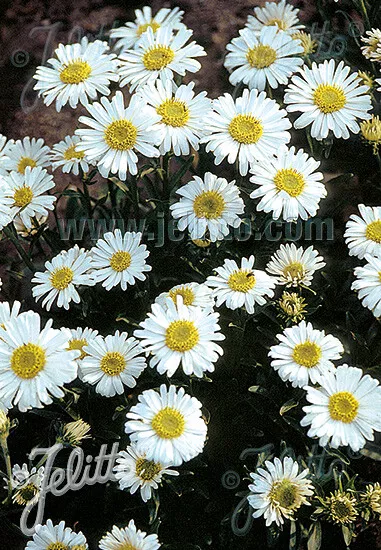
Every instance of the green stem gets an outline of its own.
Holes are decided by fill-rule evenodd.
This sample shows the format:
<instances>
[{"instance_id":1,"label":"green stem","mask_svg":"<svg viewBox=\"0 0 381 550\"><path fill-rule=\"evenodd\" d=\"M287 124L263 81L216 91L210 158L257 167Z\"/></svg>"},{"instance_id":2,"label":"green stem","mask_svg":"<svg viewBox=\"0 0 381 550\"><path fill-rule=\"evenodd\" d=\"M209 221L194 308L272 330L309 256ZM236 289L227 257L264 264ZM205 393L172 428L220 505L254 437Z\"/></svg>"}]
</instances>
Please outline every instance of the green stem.
<instances>
[{"instance_id":1,"label":"green stem","mask_svg":"<svg viewBox=\"0 0 381 550\"><path fill-rule=\"evenodd\" d=\"M135 176L131 176L130 185L131 194L132 198L134 213L136 221L137 220L139 220L140 216L139 202L140 202L139 192L137 182L137 177Z\"/></svg>"},{"instance_id":2,"label":"green stem","mask_svg":"<svg viewBox=\"0 0 381 550\"><path fill-rule=\"evenodd\" d=\"M9 226L7 226L3 228L4 235L5 234L13 244L17 250L21 258L25 263L29 269L34 273L35 269L26 252L21 244L18 239L17 236Z\"/></svg>"},{"instance_id":3,"label":"green stem","mask_svg":"<svg viewBox=\"0 0 381 550\"><path fill-rule=\"evenodd\" d=\"M11 481L12 477L12 469L10 455L8 447L7 439L6 438L2 438L0 443L6 467L7 476L8 494L8 500L11 496L12 492L12 485Z\"/></svg>"},{"instance_id":4,"label":"green stem","mask_svg":"<svg viewBox=\"0 0 381 550\"><path fill-rule=\"evenodd\" d=\"M82 180L83 184L83 193L85 198L85 202L87 211L87 213L90 220L92 217L92 213L91 198L89 194L88 187L84 179ZM108 182L109 188L110 190L110 183L112 182Z\"/></svg>"},{"instance_id":5,"label":"green stem","mask_svg":"<svg viewBox=\"0 0 381 550\"><path fill-rule=\"evenodd\" d=\"M375 155L377 159L378 163L378 164L380 175L381 177L381 159L380 154L377 150L377 154Z\"/></svg>"},{"instance_id":6,"label":"green stem","mask_svg":"<svg viewBox=\"0 0 381 550\"><path fill-rule=\"evenodd\" d=\"M365 21L368 27L369 29L370 27L370 23L367 11L366 5L364 0L360 0L360 3L361 9L363 13Z\"/></svg>"}]
</instances>

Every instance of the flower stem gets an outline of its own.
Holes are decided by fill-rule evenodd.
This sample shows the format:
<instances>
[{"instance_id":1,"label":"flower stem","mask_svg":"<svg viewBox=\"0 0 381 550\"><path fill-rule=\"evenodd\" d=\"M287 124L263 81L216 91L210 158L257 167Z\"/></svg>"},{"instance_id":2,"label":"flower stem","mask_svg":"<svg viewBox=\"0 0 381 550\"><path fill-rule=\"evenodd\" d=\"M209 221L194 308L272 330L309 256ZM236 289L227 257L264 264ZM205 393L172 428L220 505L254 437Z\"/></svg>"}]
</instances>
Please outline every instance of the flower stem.
<instances>
[{"instance_id":1,"label":"flower stem","mask_svg":"<svg viewBox=\"0 0 381 550\"><path fill-rule=\"evenodd\" d=\"M6 467L7 476L8 494L8 499L9 499L12 493L12 485L11 481L12 477L12 469L10 455L8 447L7 438L5 438L7 437L1 438L0 444L4 459Z\"/></svg>"},{"instance_id":2,"label":"flower stem","mask_svg":"<svg viewBox=\"0 0 381 550\"><path fill-rule=\"evenodd\" d=\"M4 235L5 234L13 244L17 250L21 258L25 263L29 269L34 273L35 269L25 250L19 241L18 237L17 236L9 226L7 226L3 228Z\"/></svg>"}]
</instances>

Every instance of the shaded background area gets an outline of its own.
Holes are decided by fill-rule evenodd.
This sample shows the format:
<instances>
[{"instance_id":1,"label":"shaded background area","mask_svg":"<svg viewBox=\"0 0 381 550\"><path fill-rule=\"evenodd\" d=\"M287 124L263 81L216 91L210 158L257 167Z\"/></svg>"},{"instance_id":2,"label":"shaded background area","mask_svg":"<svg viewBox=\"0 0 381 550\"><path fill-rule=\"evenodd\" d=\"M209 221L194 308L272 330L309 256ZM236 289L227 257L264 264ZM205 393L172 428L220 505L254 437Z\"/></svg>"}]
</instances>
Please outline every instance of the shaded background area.
<instances>
[{"instance_id":1,"label":"shaded background area","mask_svg":"<svg viewBox=\"0 0 381 550\"><path fill-rule=\"evenodd\" d=\"M238 456L247 447L256 445L260 439L262 418L270 405L261 396L253 402L246 389L258 382L254 369L256 361L266 363L265 346L272 343L256 319L250 325L245 338L230 331L226 348L230 350L213 378L213 385L200 383L195 391L212 415L211 436L204 456L191 465L197 476L184 476L183 496L179 499L177 493L164 486L161 496L164 503L161 516L160 539L171 543L170 550L223 549L263 549L268 547L263 520L256 521L249 535L241 538L232 536L230 517L239 500L235 493L222 485L221 478L228 469L239 470L241 482L237 490L247 489L246 472ZM68 107L58 114L54 106L46 107L33 91L32 77L37 66L50 57L58 43L76 41L84 34L97 38L106 38L109 29L134 18L134 10L148 2L93 0L2 0L0 29L0 132L9 138L42 137L50 146L74 132L81 109L73 110ZM378 194L368 187L368 180L377 179L377 167L370 151L361 148L355 139L348 144L336 143L331 159L324 161L324 171L328 173L334 170L362 173L362 184L356 177L328 187L329 198L324 203L325 212L335 219L338 243L326 243L325 255L332 259L329 269L333 282L324 295L324 306L314 318L323 327L347 341L354 360L359 347L367 347L360 355L359 367L374 367L375 347L363 345L363 341L352 342L345 315L351 307L364 338L374 320L353 294L348 298L352 268L342 238L344 224L359 202L377 200ZM189 78L195 81L198 90L205 89L212 98L231 90L223 63L226 45L238 32L255 6L265 2L245 0L184 0L173 2L155 0L149 3L155 12L162 7L178 6L185 11L184 23L194 31L194 39L206 49L208 56L201 59L202 70ZM115 489L93 486L57 499L48 498L47 509L54 520L65 518L68 524L83 530L93 544L111 523L125 523L133 516L141 529L148 525L147 508L140 500ZM12 450L16 459L22 461L30 440L30 433L49 435L50 418L31 414L27 420L20 414L19 447ZM93 411L83 410L84 418L94 417L94 422L98 427L98 441L106 441L106 425L115 402L95 397L92 401ZM152 254L154 270L178 278L187 273L175 270L176 251L169 252L168 258L160 258L160 250ZM5 533L0 539L0 550L22 550L26 544L18 533L11 532L8 525L4 525ZM103 316L93 321L101 331L103 321L119 307L120 295L109 293L100 306ZM373 527L352 546L355 550L381 548L381 535ZM364 458L354 465L368 480L377 481L380 476L380 464ZM286 400L289 392L277 376L269 374L268 383L275 401ZM319 21L313 0L291 2L301 8L300 17L303 21ZM277 440L287 438L294 443L292 428L273 425L263 428ZM344 549L340 532L331 530L321 550ZM64 176L57 171L54 176L58 185L77 180L72 174ZM276 549L288 548L287 528ZM117 434L123 432L123 419L119 418L112 427ZM268 250L261 250L257 255L268 258ZM86 452L96 452L95 448L85 445ZM129 506L127 517L124 508L127 498ZM220 258L213 258L213 266L218 265ZM146 387L153 386L155 381L150 380ZM295 440L295 445L302 447L302 442ZM243 256L248 250L238 250ZM83 398L84 409L89 405ZM32 301L29 306L38 309ZM18 512L13 519L18 522Z\"/></svg>"}]
</instances>

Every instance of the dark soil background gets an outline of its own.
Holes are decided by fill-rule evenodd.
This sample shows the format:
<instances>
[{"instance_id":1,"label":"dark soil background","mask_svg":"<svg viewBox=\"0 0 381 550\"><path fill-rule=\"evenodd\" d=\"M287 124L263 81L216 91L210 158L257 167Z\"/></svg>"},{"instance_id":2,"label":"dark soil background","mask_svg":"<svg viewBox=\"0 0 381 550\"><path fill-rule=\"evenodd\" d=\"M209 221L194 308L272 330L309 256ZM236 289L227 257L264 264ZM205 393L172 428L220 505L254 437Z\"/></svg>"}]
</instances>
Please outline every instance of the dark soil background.
<instances>
[{"instance_id":1,"label":"dark soil background","mask_svg":"<svg viewBox=\"0 0 381 550\"><path fill-rule=\"evenodd\" d=\"M10 138L43 137L49 147L74 131L80 110L64 109L58 115L54 106L48 108L35 96L31 79L37 66L50 57L59 42L68 43L86 35L105 38L110 28L134 18L134 9L149 3L155 11L162 7L176 5L185 10L184 23L194 31L194 39L206 49L208 56L202 59L202 70L193 77L199 90L206 89L212 99L230 89L223 61L226 45L244 25L247 16L255 6L265 2L245 0L180 0L176 2L157 0L151 2L92 0L0 0L0 132ZM214 377L213 392L206 383L197 395L213 413L219 410L219 421L214 426L213 441L209 442L206 452L209 468L198 464L199 490L192 484L192 491L185 491L181 499L164 488L162 499L165 503L160 536L162 541L171 542L171 550L221 549L238 550L268 548L263 520L257 520L247 537L233 537L229 519L239 500L235 492L222 487L221 478L226 470L240 468L242 482L237 490L246 490L245 472L239 460L240 453L255 440L254 430L249 426L261 421L261 409L256 410L246 401L247 388L255 382L250 373L238 368L231 374L226 366L230 360L227 356L224 367ZM84 531L89 541L99 540L99 532L112 522L125 523L133 516L140 528L148 527L146 509L136 496L128 516L121 515L123 494L119 491L105 493L102 487L84 488L80 493L69 493L60 499L48 499L49 516L56 520L62 519ZM340 143L323 168L330 178L334 172L363 172L363 181L373 177L377 169L369 151L359 157L356 143L348 146L343 156ZM345 188L351 199L343 204L339 197L345 185L329 188L330 203L342 204L338 212L334 208L339 235L347 218L368 192L355 177ZM0 550L23 550L27 542L3 520L0 513ZM331 314L328 305L320 320L340 324L344 320L346 304L341 302L340 279L336 288L330 288L333 309ZM372 527L353 545L353 550L381 548L381 531ZM376 482L380 477L380 463L365 458L356 465L367 480ZM321 550L345 549L339 530L327 530ZM306 23L317 19L314 0L292 2L301 8L300 18ZM357 304L354 316L359 312L360 330L364 335L374 319ZM37 416L28 420L28 428L36 433L48 428L50 420ZM336 257L337 268L347 253L342 241L336 249L331 248L329 253ZM20 448L13 449L20 462L29 444L27 434L25 442L19 439ZM107 417L104 400L98 399L96 412ZM257 351L238 341L235 346L242 346L244 357ZM288 548L287 531L276 549ZM56 183L68 184L69 177L56 174ZM372 346L365 360L372 366ZM243 416L232 422L231 413L238 414ZM17 513L12 519L18 524ZM282 432L275 435L280 440ZM111 309L112 303L104 306Z\"/></svg>"}]
</instances>

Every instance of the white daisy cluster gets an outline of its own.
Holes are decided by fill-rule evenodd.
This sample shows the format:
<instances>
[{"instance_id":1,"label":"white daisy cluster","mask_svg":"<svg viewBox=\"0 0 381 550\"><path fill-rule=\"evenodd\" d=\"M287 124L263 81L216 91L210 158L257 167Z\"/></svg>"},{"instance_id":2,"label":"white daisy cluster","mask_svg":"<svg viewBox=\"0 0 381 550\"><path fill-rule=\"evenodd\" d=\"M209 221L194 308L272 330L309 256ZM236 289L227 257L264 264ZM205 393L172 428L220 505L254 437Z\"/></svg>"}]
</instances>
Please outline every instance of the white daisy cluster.
<instances>
[{"instance_id":1,"label":"white daisy cluster","mask_svg":"<svg viewBox=\"0 0 381 550\"><path fill-rule=\"evenodd\" d=\"M319 306L309 308L308 298L319 293L314 287L330 260L313 247L286 242L268 254L265 247L254 255L251 240L244 250L225 245L249 214L256 223L306 221L316 216L327 191L324 181L325 160L315 160L318 150L326 152L335 140L361 133L373 145L375 156L381 142L380 119L371 113L373 97L364 72L358 73L342 61L314 57L315 43L299 19L299 10L282 0L255 7L244 26L228 45L224 64L234 90L212 100L189 78L202 68L199 59L207 54L182 21L183 10L162 8L155 14L149 5L135 11L135 20L110 30L110 43L85 37L75 44L59 44L46 65L36 68L34 88L51 113L73 108L78 114L76 128L50 147L40 138L8 139L0 134L0 227L30 269L33 298L68 327L53 328L53 320L31 310L21 311L21 302L0 302L0 449L5 459L7 503L30 507L39 500L47 473L42 465L11 465L7 440L13 426L7 411L25 413L51 405L72 416L73 423L58 422L56 441L75 449L95 428L77 416L76 405L91 397L117 404L113 421L124 415L125 446L118 453L113 470L117 486L157 508L156 490L182 472L176 469L202 454L208 438L208 413L194 393L223 362L230 363L228 326L240 330L244 341L261 315L277 328L266 352L268 365L257 363L257 371L299 396L290 406L300 412L298 424L323 447L361 449L381 430L381 387L378 380L356 367L340 364L350 352L339 325L326 332L317 319L307 320ZM108 230L91 245L58 247L47 225L52 211L58 220L61 198L69 195L80 202L92 222L103 211L111 222L133 209L136 222L143 211L154 219L157 213L181 232L187 230L189 238L183 249L171 245L168 260L174 264L168 277L152 268L168 259L144 245L143 231ZM247 497L255 517L264 516L267 526L295 520L300 507L312 504L315 493L311 471L291 453L265 461L261 454ZM344 236L350 254L366 264L355 268L352 288L377 319L381 319L381 206L359 204L359 212L350 216ZM37 527L27 550L89 550L84 534L50 520ZM155 550L161 547L157 534L142 532L129 517L127 526L113 525L97 544L101 550ZM363 38L362 54L372 62L381 62L381 30L372 28ZM78 175L84 188L57 190L51 172ZM326 508L337 501L355 507L356 500L340 491L321 501ZM375 512L381 513L381 493L376 485L365 493ZM112 312L111 319L93 319L106 302ZM116 310L127 311L131 295L138 305L130 318ZM93 183L107 192L95 198L88 188ZM34 257L44 257L44 268L37 272L33 264ZM176 253L187 272L177 275ZM291 144L308 142L308 151ZM115 322L133 327L129 334ZM11 270L16 280L25 274ZM303 130L303 141L294 131ZM351 522L359 513L350 511Z\"/></svg>"},{"instance_id":2,"label":"white daisy cluster","mask_svg":"<svg viewBox=\"0 0 381 550\"><path fill-rule=\"evenodd\" d=\"M360 215L355 214L351 215L346 227L344 236L349 249L349 255L354 256L361 260L365 258L366 264L362 267L355 267L354 274L356 278L352 285L352 289L358 292L358 296L364 306L370 310L377 318L381 317L381 207L372 207L361 204L358 207Z\"/></svg>"}]
</instances>

